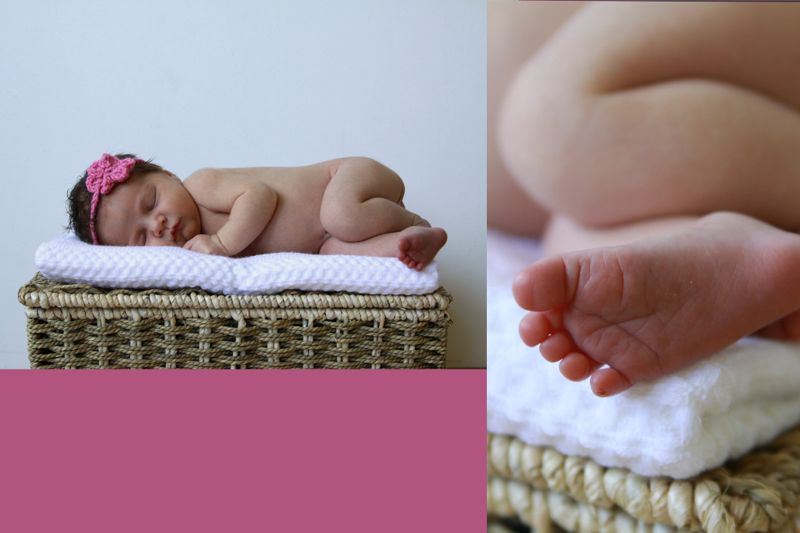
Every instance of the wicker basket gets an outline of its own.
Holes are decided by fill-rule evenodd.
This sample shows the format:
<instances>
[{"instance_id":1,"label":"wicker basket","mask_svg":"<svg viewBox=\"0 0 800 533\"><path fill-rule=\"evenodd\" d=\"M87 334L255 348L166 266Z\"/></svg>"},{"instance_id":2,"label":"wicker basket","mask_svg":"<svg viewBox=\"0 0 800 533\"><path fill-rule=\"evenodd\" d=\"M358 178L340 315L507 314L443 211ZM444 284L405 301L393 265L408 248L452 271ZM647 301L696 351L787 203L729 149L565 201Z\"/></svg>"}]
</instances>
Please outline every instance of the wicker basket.
<instances>
[{"instance_id":1,"label":"wicker basket","mask_svg":"<svg viewBox=\"0 0 800 533\"><path fill-rule=\"evenodd\" d=\"M447 310L451 298L443 288L426 295L368 295L349 293L287 291L272 295L230 296L212 294L199 289L163 290L102 289L85 285L55 283L38 274L18 293L19 301L26 306L29 359L33 368L432 368L445 367L447 328L450 322Z\"/></svg>"},{"instance_id":2,"label":"wicker basket","mask_svg":"<svg viewBox=\"0 0 800 533\"><path fill-rule=\"evenodd\" d=\"M513 437L490 434L488 441L488 511L491 516L519 520L533 527L537 533L550 533L556 524L571 532L626 532L707 531L717 533L750 532L799 532L797 519L800 508L800 426L767 446L754 451L738 460L686 480L676 480L664 477L646 478L622 469L603 467L586 458L563 455L551 448L526 445Z\"/></svg>"}]
</instances>

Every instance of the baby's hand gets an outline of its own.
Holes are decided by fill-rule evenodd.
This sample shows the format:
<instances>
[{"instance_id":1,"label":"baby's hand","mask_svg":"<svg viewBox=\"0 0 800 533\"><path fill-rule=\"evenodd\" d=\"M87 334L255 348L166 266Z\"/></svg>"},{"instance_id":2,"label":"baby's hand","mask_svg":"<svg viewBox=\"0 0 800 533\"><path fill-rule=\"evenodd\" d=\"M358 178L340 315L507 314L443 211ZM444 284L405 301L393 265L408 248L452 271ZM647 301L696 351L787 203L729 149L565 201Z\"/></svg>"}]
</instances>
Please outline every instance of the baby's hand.
<instances>
[{"instance_id":1,"label":"baby's hand","mask_svg":"<svg viewBox=\"0 0 800 533\"><path fill-rule=\"evenodd\" d=\"M230 255L219 239L216 234L212 235L202 234L198 234L192 238L183 245L184 249L190 250L202 253L225 256L230 256Z\"/></svg>"}]
</instances>

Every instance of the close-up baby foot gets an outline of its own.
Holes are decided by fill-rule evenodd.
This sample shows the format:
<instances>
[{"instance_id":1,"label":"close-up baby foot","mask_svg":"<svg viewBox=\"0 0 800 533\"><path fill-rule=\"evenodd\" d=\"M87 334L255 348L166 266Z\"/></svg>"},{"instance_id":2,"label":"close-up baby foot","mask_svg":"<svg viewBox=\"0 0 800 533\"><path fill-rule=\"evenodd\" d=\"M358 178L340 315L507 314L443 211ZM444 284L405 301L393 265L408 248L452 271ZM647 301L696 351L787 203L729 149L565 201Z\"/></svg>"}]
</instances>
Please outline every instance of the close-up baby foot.
<instances>
[{"instance_id":1,"label":"close-up baby foot","mask_svg":"<svg viewBox=\"0 0 800 533\"><path fill-rule=\"evenodd\" d=\"M590 379L592 390L599 396L618 394L637 382L654 380L710 355L745 336L760 330L796 311L800 290L796 272L800 264L800 237L793 235L741 214L718 213L699 219L690 229L665 237L648 239L621 246L591 249L543 259L523 270L514 280L513 291L517 303L529 312L520 323L520 336L528 346L540 345L540 352L547 361L559 362L562 375L573 380Z\"/></svg>"},{"instance_id":2,"label":"close-up baby foot","mask_svg":"<svg viewBox=\"0 0 800 533\"><path fill-rule=\"evenodd\" d=\"M421 270L431 262L438 252L445 245L447 238L447 233L441 228L436 228L417 226L413 226L401 231L398 243L398 253L397 257L410 268L417 270Z\"/></svg>"}]
</instances>

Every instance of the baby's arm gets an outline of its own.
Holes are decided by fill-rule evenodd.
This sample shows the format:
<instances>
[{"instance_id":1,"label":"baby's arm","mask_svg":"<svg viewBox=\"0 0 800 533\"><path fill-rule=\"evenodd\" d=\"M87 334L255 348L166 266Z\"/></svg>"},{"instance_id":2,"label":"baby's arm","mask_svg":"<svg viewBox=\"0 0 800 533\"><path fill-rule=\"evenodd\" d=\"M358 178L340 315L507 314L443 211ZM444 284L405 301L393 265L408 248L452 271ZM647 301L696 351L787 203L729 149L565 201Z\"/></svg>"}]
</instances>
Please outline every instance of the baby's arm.
<instances>
[{"instance_id":1,"label":"baby's arm","mask_svg":"<svg viewBox=\"0 0 800 533\"><path fill-rule=\"evenodd\" d=\"M221 172L215 169L205 169L194 173L185 180L184 184L198 205L217 212L230 214L227 222L213 235L198 234L183 246L187 249L219 255L233 256L241 252L259 236L274 214L277 204L277 193L267 185L257 180Z\"/></svg>"}]
</instances>

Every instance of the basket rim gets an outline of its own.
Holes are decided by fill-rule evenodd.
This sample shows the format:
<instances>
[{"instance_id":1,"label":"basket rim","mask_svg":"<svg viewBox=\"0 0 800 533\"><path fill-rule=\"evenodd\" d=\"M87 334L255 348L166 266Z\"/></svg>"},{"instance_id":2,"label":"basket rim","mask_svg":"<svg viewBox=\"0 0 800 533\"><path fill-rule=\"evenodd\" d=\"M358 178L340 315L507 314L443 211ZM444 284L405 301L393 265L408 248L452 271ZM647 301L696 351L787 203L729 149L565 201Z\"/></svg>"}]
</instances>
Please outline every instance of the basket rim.
<instances>
[{"instance_id":1,"label":"basket rim","mask_svg":"<svg viewBox=\"0 0 800 533\"><path fill-rule=\"evenodd\" d=\"M680 528L707 528L714 517L725 517L743 530L754 531L759 519L768 518L771 526L778 528L791 519L791 515L800 511L800 499L794 494L800 479L800 426L796 426L765 445L755 448L741 457L687 479L675 479L664 476L645 477L623 468L605 467L586 457L563 454L552 447L527 444L516 436L487 432L487 446L488 478L490 483L513 484L544 494L561 494L595 509L619 510L644 523ZM635 487L637 490L615 490L619 487ZM670 494L666 500L656 496Z\"/></svg>"},{"instance_id":2,"label":"basket rim","mask_svg":"<svg viewBox=\"0 0 800 533\"><path fill-rule=\"evenodd\" d=\"M49 280L38 271L31 280L18 290L18 301L28 308L144 308L248 309L267 308L296 309L347 309L382 308L417 310L446 310L453 299L443 286L431 293L415 295L364 294L348 292L305 291L289 290L274 294L228 295L212 293L199 288L165 289L161 288L143 289L107 289L84 284L74 284Z\"/></svg>"}]
</instances>

